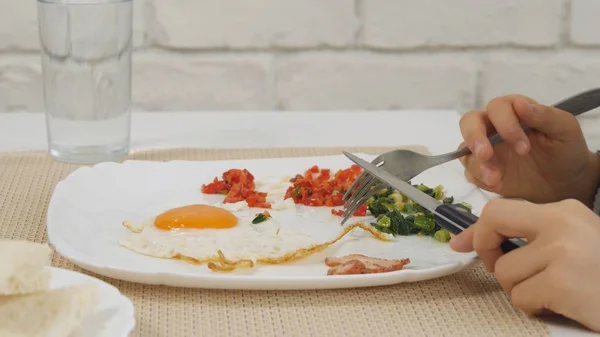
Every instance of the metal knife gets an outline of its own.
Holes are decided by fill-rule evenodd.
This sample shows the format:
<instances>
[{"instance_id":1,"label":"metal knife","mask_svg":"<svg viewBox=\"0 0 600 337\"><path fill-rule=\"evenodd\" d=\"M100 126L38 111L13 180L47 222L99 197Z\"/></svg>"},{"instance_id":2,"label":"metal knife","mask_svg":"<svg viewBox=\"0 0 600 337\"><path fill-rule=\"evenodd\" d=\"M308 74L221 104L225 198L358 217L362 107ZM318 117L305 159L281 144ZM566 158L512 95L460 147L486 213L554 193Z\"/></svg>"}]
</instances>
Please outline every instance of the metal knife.
<instances>
[{"instance_id":1,"label":"metal knife","mask_svg":"<svg viewBox=\"0 0 600 337\"><path fill-rule=\"evenodd\" d=\"M477 222L479 218L468 209L462 205L448 204L444 204L439 201L393 175L354 155L344 151L344 155L375 177L390 186L398 190L410 199L427 209L434 214L437 223L443 228L454 234L458 234L473 224ZM510 238L501 243L501 249L506 253L522 246L528 242L518 238Z\"/></svg>"}]
</instances>

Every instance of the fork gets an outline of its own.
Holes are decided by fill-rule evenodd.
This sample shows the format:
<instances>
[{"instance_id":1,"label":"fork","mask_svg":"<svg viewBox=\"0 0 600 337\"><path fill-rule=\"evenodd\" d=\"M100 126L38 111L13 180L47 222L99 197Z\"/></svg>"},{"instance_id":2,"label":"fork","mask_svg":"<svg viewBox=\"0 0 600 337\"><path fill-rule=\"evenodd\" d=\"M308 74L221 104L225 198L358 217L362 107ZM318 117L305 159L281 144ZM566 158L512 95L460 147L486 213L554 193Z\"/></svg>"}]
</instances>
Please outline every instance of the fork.
<instances>
[{"instance_id":1,"label":"fork","mask_svg":"<svg viewBox=\"0 0 600 337\"><path fill-rule=\"evenodd\" d=\"M409 181L424 171L431 168L464 156L471 153L470 149L466 146L461 149L441 155L429 156L405 149L400 149L389 151L378 156L371 163L383 169L404 181ZM363 171L344 194L343 199L346 200L342 223L343 225L355 212L362 205L371 197L388 187L384 184L373 186L377 181L374 177ZM575 116L579 115L600 106L600 88L596 88L579 93L554 104L554 107L569 112ZM503 141L499 134L497 132L488 138L492 146ZM530 131L530 127L522 126L522 129L526 132Z\"/></svg>"}]
</instances>

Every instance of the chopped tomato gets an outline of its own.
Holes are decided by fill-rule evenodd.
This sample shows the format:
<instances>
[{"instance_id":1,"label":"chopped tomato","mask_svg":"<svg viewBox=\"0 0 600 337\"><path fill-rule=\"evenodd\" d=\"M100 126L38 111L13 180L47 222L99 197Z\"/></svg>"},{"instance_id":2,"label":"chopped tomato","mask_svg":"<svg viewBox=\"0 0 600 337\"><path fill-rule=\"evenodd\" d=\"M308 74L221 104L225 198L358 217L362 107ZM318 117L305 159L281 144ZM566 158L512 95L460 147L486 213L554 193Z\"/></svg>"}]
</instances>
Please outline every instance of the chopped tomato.
<instances>
[{"instance_id":1,"label":"chopped tomato","mask_svg":"<svg viewBox=\"0 0 600 337\"><path fill-rule=\"evenodd\" d=\"M366 203L362 205L361 205L354 214L354 216L364 216L366 215L367 207Z\"/></svg>"},{"instance_id":2,"label":"chopped tomato","mask_svg":"<svg viewBox=\"0 0 600 337\"><path fill-rule=\"evenodd\" d=\"M303 175L298 174L289 181L293 184L286 192L284 199L292 198L295 204L316 207L332 207L344 205L343 195L363 170L356 164L346 169L337 171L332 175L331 169L323 169L315 165L305 171ZM249 207L271 208L271 204L266 201L267 194L255 190L254 176L245 169L230 169L222 174L222 180L216 178L210 183L201 187L202 192L208 194L225 194L224 203L234 203L245 200ZM360 207L354 215L359 216L365 216L367 208L365 204ZM344 211L331 211L340 216Z\"/></svg>"},{"instance_id":3,"label":"chopped tomato","mask_svg":"<svg viewBox=\"0 0 600 337\"><path fill-rule=\"evenodd\" d=\"M353 215L354 216L366 216L367 206L368 205L364 204L358 208ZM331 212L334 215L338 216L342 216L344 212L344 210L338 210L332 209Z\"/></svg>"},{"instance_id":4,"label":"chopped tomato","mask_svg":"<svg viewBox=\"0 0 600 337\"><path fill-rule=\"evenodd\" d=\"M338 216L342 216L344 211L342 210L338 210L332 209L331 212L334 215Z\"/></svg>"},{"instance_id":5,"label":"chopped tomato","mask_svg":"<svg viewBox=\"0 0 600 337\"><path fill-rule=\"evenodd\" d=\"M265 193L255 191L254 177L250 172L245 169L231 169L223 173L222 180L215 178L213 182L207 185L202 186L202 192L208 194L225 194L226 196L223 202L226 203L234 203L246 200L249 207L267 208L271 207L270 203L266 202L266 198L267 194Z\"/></svg>"},{"instance_id":6,"label":"chopped tomato","mask_svg":"<svg viewBox=\"0 0 600 337\"><path fill-rule=\"evenodd\" d=\"M328 206L326 207L341 206L344 204L343 195L350 186L360 174L362 171L358 165L353 165L347 169L337 171L332 178L330 169L320 169L315 165L304 172L304 175L297 175L289 181L294 184L286 192L285 199L292 198L296 204L301 204L307 206ZM366 214L366 205L357 212Z\"/></svg>"}]
</instances>

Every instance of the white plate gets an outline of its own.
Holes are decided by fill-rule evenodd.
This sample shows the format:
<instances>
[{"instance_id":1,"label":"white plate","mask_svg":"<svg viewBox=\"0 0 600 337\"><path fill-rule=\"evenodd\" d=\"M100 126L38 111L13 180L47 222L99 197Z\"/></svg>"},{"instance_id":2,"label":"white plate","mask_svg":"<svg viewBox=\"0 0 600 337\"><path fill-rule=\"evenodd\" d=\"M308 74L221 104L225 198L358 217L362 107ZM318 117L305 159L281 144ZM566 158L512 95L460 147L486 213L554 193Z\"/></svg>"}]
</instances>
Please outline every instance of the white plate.
<instances>
[{"instance_id":1,"label":"white plate","mask_svg":"<svg viewBox=\"0 0 600 337\"><path fill-rule=\"evenodd\" d=\"M88 282L92 282L97 285L98 295L98 302L85 317L82 323L82 327L74 333L71 337L124 337L129 336L135 325L134 307L131 301L126 297L120 293L118 289L111 285L93 277L73 271L51 267L47 267L52 271L52 276L50 284L50 289L57 289L80 284Z\"/></svg>"},{"instance_id":2,"label":"white plate","mask_svg":"<svg viewBox=\"0 0 600 337\"><path fill-rule=\"evenodd\" d=\"M260 266L249 272L237 273L218 273L211 271L204 265L193 265L182 261L154 258L134 253L119 245L119 240L130 232L120 224L125 220L144 219L174 207L195 203L213 204L221 200L223 196L203 195L199 187L230 168L246 168L259 180L268 177L292 176L305 170L314 164L334 170L349 167L351 163L344 155L318 157L203 162L183 161L160 162L130 161L121 164L105 163L78 169L58 184L50 201L47 219L47 229L50 242L60 254L79 266L102 275L133 282L186 287L231 289L315 289L375 286L432 279L458 272L474 262L475 254L462 254L452 251L446 243L440 243L428 237L397 237L397 242L385 243L364 235L364 239L339 243L310 258L289 264ZM323 262L326 256L347 254L360 253L386 258L411 258L411 263L402 270L388 273L361 275L326 276L327 268ZM453 162L429 170L413 180L431 185L443 184L450 195L454 196L456 200L470 202L477 214L487 200L481 191L466 181L460 163ZM286 217L282 225L300 229L326 242L340 233L339 219L330 214L330 209L310 207L298 210L302 216ZM358 154L370 161L374 156Z\"/></svg>"}]
</instances>

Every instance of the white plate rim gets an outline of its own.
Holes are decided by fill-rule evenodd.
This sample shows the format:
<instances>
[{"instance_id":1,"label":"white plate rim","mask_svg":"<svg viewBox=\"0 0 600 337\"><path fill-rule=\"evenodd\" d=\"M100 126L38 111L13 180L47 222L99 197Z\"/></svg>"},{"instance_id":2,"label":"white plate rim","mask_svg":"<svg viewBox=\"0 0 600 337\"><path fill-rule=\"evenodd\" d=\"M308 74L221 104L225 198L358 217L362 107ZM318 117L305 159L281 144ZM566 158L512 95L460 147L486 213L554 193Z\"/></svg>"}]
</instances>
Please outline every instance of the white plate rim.
<instances>
[{"instance_id":1,"label":"white plate rim","mask_svg":"<svg viewBox=\"0 0 600 337\"><path fill-rule=\"evenodd\" d=\"M223 273L204 275L180 272L174 273L151 272L146 270L114 267L89 261L84 254L73 247L54 231L55 224L51 221L56 192L60 186L74 177L81 171L107 166L117 166L138 163L168 164L180 162L202 162L204 161L185 160L153 161L149 160L127 160L120 163L106 162L78 168L62 180L57 183L49 203L46 217L48 241L52 248L66 259L82 268L100 275L130 282L157 285L192 288L255 290L287 290L348 288L382 286L387 285L420 281L417 276L425 271L433 275L427 279L433 279L454 274L471 266L478 260L477 256L447 265L415 270L405 269L387 273L354 275L320 276L256 276L245 278L243 286L239 284L239 276ZM323 156L313 156L247 159L254 161L265 161L277 159L310 159L318 157L339 157L339 155L327 155ZM214 162L234 162L246 159L214 160ZM373 155L362 153L354 153L362 158ZM291 281L300 281L300 285L296 282Z\"/></svg>"}]
</instances>

